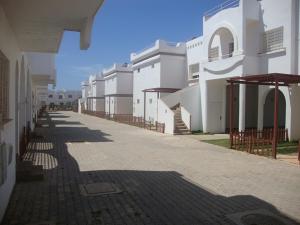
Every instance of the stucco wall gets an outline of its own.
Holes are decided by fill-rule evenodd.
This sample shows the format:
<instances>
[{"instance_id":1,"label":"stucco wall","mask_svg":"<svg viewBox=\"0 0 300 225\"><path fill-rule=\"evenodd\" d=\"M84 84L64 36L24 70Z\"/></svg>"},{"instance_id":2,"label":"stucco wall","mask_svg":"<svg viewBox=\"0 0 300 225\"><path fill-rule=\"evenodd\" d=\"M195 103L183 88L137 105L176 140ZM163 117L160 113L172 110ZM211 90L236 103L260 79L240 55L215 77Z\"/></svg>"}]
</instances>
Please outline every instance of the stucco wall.
<instances>
[{"instance_id":1,"label":"stucco wall","mask_svg":"<svg viewBox=\"0 0 300 225\"><path fill-rule=\"evenodd\" d=\"M15 82L17 66L20 73L20 68L22 55L18 47L13 31L12 31L2 8L0 4L0 49L4 55L8 58L9 62L9 118L15 118L15 88L16 80ZM13 158L12 163L8 166L7 173L7 178L4 184L0 186L0 222L2 219L6 208L11 194L15 183L16 165L15 167L16 162L15 160L16 150L15 145L16 141L15 120L13 120L3 126L5 127L0 128L0 143L6 142L5 143L13 146ZM24 64L25 69L28 67L25 59Z\"/></svg>"}]
</instances>

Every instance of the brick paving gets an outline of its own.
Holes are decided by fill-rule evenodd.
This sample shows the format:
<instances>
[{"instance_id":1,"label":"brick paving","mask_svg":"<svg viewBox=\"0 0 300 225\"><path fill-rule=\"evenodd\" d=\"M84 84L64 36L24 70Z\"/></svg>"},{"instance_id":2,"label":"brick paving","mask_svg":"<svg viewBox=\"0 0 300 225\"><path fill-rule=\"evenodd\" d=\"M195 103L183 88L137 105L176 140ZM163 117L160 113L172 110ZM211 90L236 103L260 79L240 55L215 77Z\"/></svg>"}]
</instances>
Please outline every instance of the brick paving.
<instances>
[{"instance_id":1,"label":"brick paving","mask_svg":"<svg viewBox=\"0 0 300 225\"><path fill-rule=\"evenodd\" d=\"M300 168L286 163L248 154L232 151L197 141L187 137L166 135L71 112L50 113L51 119L43 118L44 128L38 128L37 133L45 137L35 140L26 156L26 160L32 160L35 165L43 165L45 178L42 182L33 182L17 183L6 214L2 224L69 224L88 225L92 224L123 225L139 224L144 225L203 225L223 224L230 225L235 225L226 215L252 210L265 209L288 220L293 224L297 224L296 220L300 221ZM123 192L115 194L92 196L83 195L79 189L82 184L102 183L114 183Z\"/></svg>"}]
</instances>

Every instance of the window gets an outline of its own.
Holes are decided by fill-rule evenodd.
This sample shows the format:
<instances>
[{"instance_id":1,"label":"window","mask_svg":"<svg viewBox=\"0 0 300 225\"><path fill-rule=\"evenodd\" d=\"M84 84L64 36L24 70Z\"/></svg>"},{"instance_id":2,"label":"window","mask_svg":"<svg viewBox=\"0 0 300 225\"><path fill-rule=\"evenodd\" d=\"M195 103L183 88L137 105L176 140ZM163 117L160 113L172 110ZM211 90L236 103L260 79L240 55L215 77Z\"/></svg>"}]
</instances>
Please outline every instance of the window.
<instances>
[{"instance_id":1,"label":"window","mask_svg":"<svg viewBox=\"0 0 300 225\"><path fill-rule=\"evenodd\" d=\"M199 77L199 63L195 64L193 64L189 66L189 79L198 79Z\"/></svg>"},{"instance_id":2,"label":"window","mask_svg":"<svg viewBox=\"0 0 300 225\"><path fill-rule=\"evenodd\" d=\"M152 98L150 99L149 100L149 104L152 104L153 100L152 102Z\"/></svg>"},{"instance_id":3,"label":"window","mask_svg":"<svg viewBox=\"0 0 300 225\"><path fill-rule=\"evenodd\" d=\"M53 95L50 95L47 97L52 98L53 98Z\"/></svg>"},{"instance_id":4,"label":"window","mask_svg":"<svg viewBox=\"0 0 300 225\"><path fill-rule=\"evenodd\" d=\"M155 66L155 64L153 64L152 63L151 68L154 68Z\"/></svg>"},{"instance_id":5,"label":"window","mask_svg":"<svg viewBox=\"0 0 300 225\"><path fill-rule=\"evenodd\" d=\"M209 60L212 61L217 60L219 57L219 47L214 47L210 49L209 52Z\"/></svg>"},{"instance_id":6,"label":"window","mask_svg":"<svg viewBox=\"0 0 300 225\"><path fill-rule=\"evenodd\" d=\"M9 73L9 62L8 60L0 50L0 124L3 123L5 123L9 118Z\"/></svg>"},{"instance_id":7,"label":"window","mask_svg":"<svg viewBox=\"0 0 300 225\"><path fill-rule=\"evenodd\" d=\"M229 57L232 57L233 54L232 54L234 51L234 43L232 42L230 43L229 44Z\"/></svg>"},{"instance_id":8,"label":"window","mask_svg":"<svg viewBox=\"0 0 300 225\"><path fill-rule=\"evenodd\" d=\"M139 69L138 67L137 72L140 73L140 68Z\"/></svg>"},{"instance_id":9,"label":"window","mask_svg":"<svg viewBox=\"0 0 300 225\"><path fill-rule=\"evenodd\" d=\"M263 34L262 40L263 39L262 47L262 51L263 53L272 51L277 50L283 48L283 35L284 29L283 27L279 27L265 32Z\"/></svg>"},{"instance_id":10,"label":"window","mask_svg":"<svg viewBox=\"0 0 300 225\"><path fill-rule=\"evenodd\" d=\"M138 100L137 98L137 104L141 103L140 102L139 98Z\"/></svg>"},{"instance_id":11,"label":"window","mask_svg":"<svg viewBox=\"0 0 300 225\"><path fill-rule=\"evenodd\" d=\"M68 95L68 98L72 98L73 96L72 95Z\"/></svg>"},{"instance_id":12,"label":"window","mask_svg":"<svg viewBox=\"0 0 300 225\"><path fill-rule=\"evenodd\" d=\"M59 95L59 99L63 99L63 96L61 95Z\"/></svg>"}]
</instances>

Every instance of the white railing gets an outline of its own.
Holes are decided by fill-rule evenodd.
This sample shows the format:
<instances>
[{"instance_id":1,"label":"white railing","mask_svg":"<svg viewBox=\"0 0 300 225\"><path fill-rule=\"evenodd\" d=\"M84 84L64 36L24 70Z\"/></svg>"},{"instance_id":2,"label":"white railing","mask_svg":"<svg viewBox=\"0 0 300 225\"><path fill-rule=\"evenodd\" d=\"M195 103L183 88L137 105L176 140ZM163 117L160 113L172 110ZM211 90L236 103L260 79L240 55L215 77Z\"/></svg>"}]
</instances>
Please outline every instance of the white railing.
<instances>
[{"instance_id":1,"label":"white railing","mask_svg":"<svg viewBox=\"0 0 300 225\"><path fill-rule=\"evenodd\" d=\"M158 102L158 118L157 118L159 123L164 123L165 125L165 133L170 134L174 134L174 127L175 118L174 120L175 115L174 113L166 103L161 99L159 99Z\"/></svg>"},{"instance_id":2,"label":"white railing","mask_svg":"<svg viewBox=\"0 0 300 225\"><path fill-rule=\"evenodd\" d=\"M204 15L205 19L208 19L216 14L221 11L225 9L238 7L240 2L240 0L228 0L223 3L205 12Z\"/></svg>"}]
</instances>

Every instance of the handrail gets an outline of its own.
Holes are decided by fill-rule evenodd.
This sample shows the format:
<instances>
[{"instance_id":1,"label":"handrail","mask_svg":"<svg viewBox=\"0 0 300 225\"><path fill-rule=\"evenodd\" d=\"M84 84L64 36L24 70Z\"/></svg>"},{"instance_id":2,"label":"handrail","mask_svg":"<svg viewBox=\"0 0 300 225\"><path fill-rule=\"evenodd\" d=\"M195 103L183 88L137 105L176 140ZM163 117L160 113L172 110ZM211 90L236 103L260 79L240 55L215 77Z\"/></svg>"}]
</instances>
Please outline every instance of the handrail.
<instances>
[{"instance_id":1,"label":"handrail","mask_svg":"<svg viewBox=\"0 0 300 225\"><path fill-rule=\"evenodd\" d=\"M209 10L204 13L204 17L207 19L213 16L219 12L225 9L238 7L239 5L240 0L228 0L222 3L223 4L218 5L215 7Z\"/></svg>"}]
</instances>

